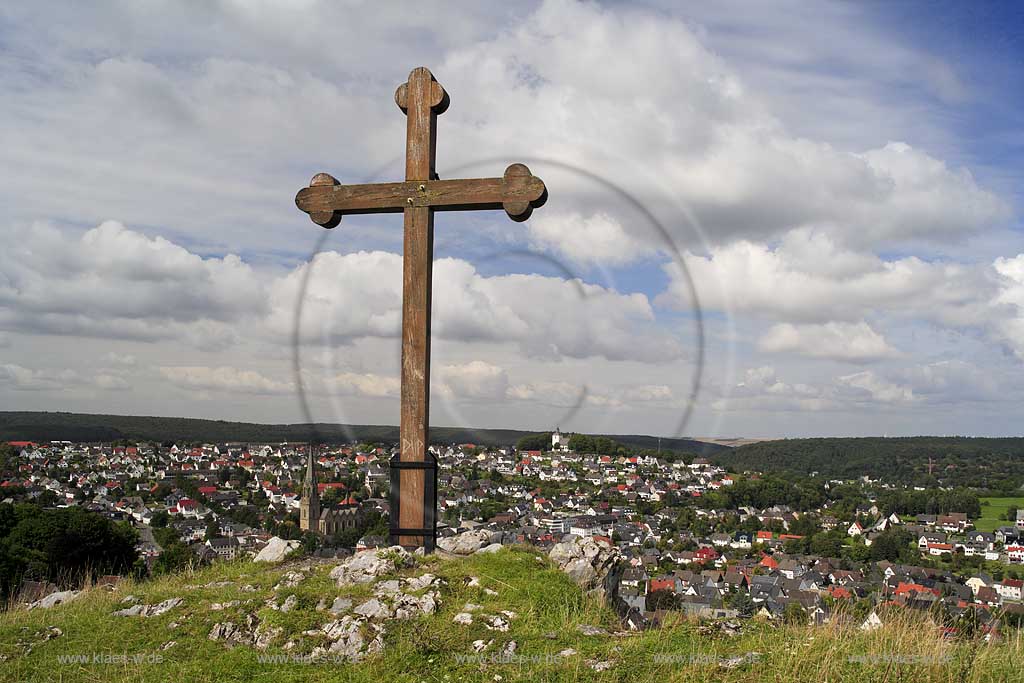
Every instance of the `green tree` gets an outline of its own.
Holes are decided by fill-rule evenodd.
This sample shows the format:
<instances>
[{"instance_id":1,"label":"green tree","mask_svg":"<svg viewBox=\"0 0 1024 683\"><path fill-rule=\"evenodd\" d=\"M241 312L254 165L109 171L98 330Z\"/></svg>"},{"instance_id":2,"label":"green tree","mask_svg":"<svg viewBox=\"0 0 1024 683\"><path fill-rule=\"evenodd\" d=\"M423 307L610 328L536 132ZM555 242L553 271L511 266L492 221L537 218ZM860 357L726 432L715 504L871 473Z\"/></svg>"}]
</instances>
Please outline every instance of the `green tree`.
<instances>
[{"instance_id":1,"label":"green tree","mask_svg":"<svg viewBox=\"0 0 1024 683\"><path fill-rule=\"evenodd\" d=\"M783 614L783 622L789 625L805 625L808 620L806 612L800 604L794 601L786 604Z\"/></svg>"}]
</instances>

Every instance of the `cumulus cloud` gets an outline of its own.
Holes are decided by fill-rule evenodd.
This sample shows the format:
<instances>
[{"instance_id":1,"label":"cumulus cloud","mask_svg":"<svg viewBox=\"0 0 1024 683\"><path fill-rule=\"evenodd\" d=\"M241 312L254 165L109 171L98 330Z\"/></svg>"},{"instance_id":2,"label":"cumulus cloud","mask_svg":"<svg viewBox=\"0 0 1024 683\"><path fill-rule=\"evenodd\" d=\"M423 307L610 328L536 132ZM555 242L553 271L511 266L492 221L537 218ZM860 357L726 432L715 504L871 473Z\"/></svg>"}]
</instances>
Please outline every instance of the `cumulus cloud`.
<instances>
[{"instance_id":1,"label":"cumulus cloud","mask_svg":"<svg viewBox=\"0 0 1024 683\"><path fill-rule=\"evenodd\" d=\"M70 385L77 385L83 382L82 376L76 371L68 369L58 370L29 368L15 364L1 364L0 369L0 385L13 390L24 391L37 391L60 390L64 389Z\"/></svg>"},{"instance_id":2,"label":"cumulus cloud","mask_svg":"<svg viewBox=\"0 0 1024 683\"><path fill-rule=\"evenodd\" d=\"M172 384L184 389L249 394L280 394L294 392L294 386L291 382L272 379L256 371L226 366L213 367L199 366L162 366L157 369L162 377Z\"/></svg>"},{"instance_id":3,"label":"cumulus cloud","mask_svg":"<svg viewBox=\"0 0 1024 683\"><path fill-rule=\"evenodd\" d=\"M595 264L618 266L629 264L651 253L651 250L627 231L619 221L606 213L597 213L585 216L579 213L560 214L549 211L540 212L527 223L527 230L531 239L536 245L554 250L576 265L584 266Z\"/></svg>"},{"instance_id":4,"label":"cumulus cloud","mask_svg":"<svg viewBox=\"0 0 1024 683\"><path fill-rule=\"evenodd\" d=\"M711 402L712 409L716 411L762 411L769 412L796 411L817 411L831 409L837 407L836 402L820 388L803 383L788 383L779 378L773 365L747 369L741 379L732 386L723 388L723 394Z\"/></svg>"},{"instance_id":5,"label":"cumulus cloud","mask_svg":"<svg viewBox=\"0 0 1024 683\"><path fill-rule=\"evenodd\" d=\"M43 224L34 224L21 239L13 242L0 254L0 325L27 332L153 340L192 337L197 344L206 338L231 337L229 324L250 316L263 315L266 303L262 285L249 265L233 254L220 258L204 258L161 237L149 238L114 221L107 221L76 237ZM202 329L189 329L198 323Z\"/></svg>"},{"instance_id":6,"label":"cumulus cloud","mask_svg":"<svg viewBox=\"0 0 1024 683\"><path fill-rule=\"evenodd\" d=\"M440 384L437 391L445 398L495 399L504 399L509 389L509 380L505 370L497 366L479 360L475 360L465 364L452 364L441 366L439 370Z\"/></svg>"},{"instance_id":7,"label":"cumulus cloud","mask_svg":"<svg viewBox=\"0 0 1024 683\"><path fill-rule=\"evenodd\" d=\"M372 373L342 372L327 377L322 380L322 390L332 395L351 396L359 396L371 398L397 398L400 394L400 381L398 377L384 376Z\"/></svg>"},{"instance_id":8,"label":"cumulus cloud","mask_svg":"<svg viewBox=\"0 0 1024 683\"><path fill-rule=\"evenodd\" d=\"M515 274L485 277L464 259L438 259L433 266L433 334L441 339L495 343L515 343L529 356L547 358L577 358L602 357L612 360L632 359L656 363L680 359L684 350L677 339L657 326L655 313L645 294L626 294L584 282L531 274ZM343 342L360 337L398 337L401 323L401 256L383 252L359 252L348 254L327 252L316 255L307 291L303 316L303 337L313 343ZM270 328L283 336L291 333L297 296L309 265L303 265L270 286Z\"/></svg>"},{"instance_id":9,"label":"cumulus cloud","mask_svg":"<svg viewBox=\"0 0 1024 683\"><path fill-rule=\"evenodd\" d=\"M787 352L809 357L858 362L867 362L895 356L896 352L881 335L865 322L854 323L831 322L823 324L807 324L797 325L782 323L771 326L758 341L759 350L772 353Z\"/></svg>"}]
</instances>

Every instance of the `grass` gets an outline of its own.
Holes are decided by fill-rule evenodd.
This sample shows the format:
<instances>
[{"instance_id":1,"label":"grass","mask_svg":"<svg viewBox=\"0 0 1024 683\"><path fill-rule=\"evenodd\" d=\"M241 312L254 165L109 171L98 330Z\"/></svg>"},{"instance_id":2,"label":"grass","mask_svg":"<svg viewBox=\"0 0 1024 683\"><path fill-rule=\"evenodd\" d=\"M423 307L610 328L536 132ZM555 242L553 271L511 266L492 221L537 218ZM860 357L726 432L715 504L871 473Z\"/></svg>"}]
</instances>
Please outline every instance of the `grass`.
<instances>
[{"instance_id":1,"label":"grass","mask_svg":"<svg viewBox=\"0 0 1024 683\"><path fill-rule=\"evenodd\" d=\"M45 681L289 682L294 681L368 682L507 683L514 681L858 681L1024 681L1024 641L1015 633L1000 644L944 641L934 635L934 629L920 620L896 621L870 633L843 626L783 627L756 621L747 622L738 637L700 635L698 623L684 620L665 628L640 634L584 636L576 629L579 624L599 625L613 632L619 628L614 614L587 596L531 549L506 549L499 553L456 560L426 559L405 575L430 571L448 580L440 612L413 621L389 624L385 651L360 663L307 663L287 661L291 654L279 648L289 636L304 640L296 650L308 652L316 639L300 634L331 619L328 613L315 611L317 601L345 595L357 598L370 594L369 586L340 589L328 578L329 566L315 567L298 587L272 590L289 567L268 567L245 562L219 564L190 574L122 586L114 592L94 588L74 602L48 610L13 610L0 615L0 682ZM242 646L231 649L206 637L215 622L240 619L253 609L266 622L282 627L286 634L264 653ZM515 612L508 634L487 630L478 617L471 626L458 626L451 620L466 602L479 603L487 615L506 609ZM164 615L147 618L110 616L128 593L151 605L169 597L184 597L184 603ZM485 657L516 640L516 659L472 661L473 640L494 640ZM61 663L60 656L143 655L143 661ZM286 614L263 605L272 596L280 601L292 592L298 597L299 608ZM211 603L252 600L222 613L209 610ZM46 642L34 635L54 625L64 634ZM612 662L610 670L592 671L587 660ZM747 656L736 668L723 668L721 660ZM267 662L266 655L284 655L285 661ZM243 583L255 586L257 592L240 592ZM467 586L469 576L478 577L481 586ZM27 653L19 641L37 641ZM219 581L232 581L230 586L206 586ZM167 650L160 649L171 639L178 643ZM558 656L568 647L578 654Z\"/></svg>"},{"instance_id":2,"label":"grass","mask_svg":"<svg viewBox=\"0 0 1024 683\"><path fill-rule=\"evenodd\" d=\"M1015 522L999 518L1011 507L1019 509L1024 508L1024 496L1016 497L986 497L980 499L982 516L973 521L976 530L990 533L1000 526L1011 525Z\"/></svg>"}]
</instances>

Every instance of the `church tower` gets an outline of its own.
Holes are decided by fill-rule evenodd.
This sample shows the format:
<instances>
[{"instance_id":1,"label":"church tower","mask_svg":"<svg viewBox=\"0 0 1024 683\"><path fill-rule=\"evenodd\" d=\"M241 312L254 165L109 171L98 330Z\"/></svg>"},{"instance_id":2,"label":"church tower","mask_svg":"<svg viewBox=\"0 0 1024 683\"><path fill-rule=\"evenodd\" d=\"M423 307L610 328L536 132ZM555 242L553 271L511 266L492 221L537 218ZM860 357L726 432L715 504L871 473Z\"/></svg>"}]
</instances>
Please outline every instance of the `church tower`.
<instances>
[{"instance_id":1,"label":"church tower","mask_svg":"<svg viewBox=\"0 0 1024 683\"><path fill-rule=\"evenodd\" d=\"M304 531L310 531L319 532L321 512L312 446L310 445L307 455L307 464L302 489L300 504L300 528Z\"/></svg>"}]
</instances>

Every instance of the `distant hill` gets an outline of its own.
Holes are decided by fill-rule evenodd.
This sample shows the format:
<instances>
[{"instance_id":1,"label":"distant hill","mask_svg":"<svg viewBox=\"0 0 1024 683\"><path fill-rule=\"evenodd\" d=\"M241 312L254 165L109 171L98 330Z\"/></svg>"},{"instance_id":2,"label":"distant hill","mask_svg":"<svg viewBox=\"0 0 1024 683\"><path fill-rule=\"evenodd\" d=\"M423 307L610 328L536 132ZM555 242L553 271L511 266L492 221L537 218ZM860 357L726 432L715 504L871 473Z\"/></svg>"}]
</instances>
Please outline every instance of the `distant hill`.
<instances>
[{"instance_id":1,"label":"distant hill","mask_svg":"<svg viewBox=\"0 0 1024 683\"><path fill-rule=\"evenodd\" d=\"M933 483L939 479L943 484L1012 490L1024 483L1024 438L930 437L886 437L789 439L759 442L715 453L712 460L736 472L745 470L806 475L816 472L824 478L853 478L867 476L906 483ZM928 475L929 458L932 462L933 477Z\"/></svg>"},{"instance_id":2,"label":"distant hill","mask_svg":"<svg viewBox=\"0 0 1024 683\"><path fill-rule=\"evenodd\" d=\"M359 442L397 443L399 435L398 427L390 425L306 424L265 424L169 417L104 415L55 412L0 412L0 440L23 440L38 441L65 440L78 442L107 441L122 439L160 441L188 441L212 443L239 442L297 442L314 441L324 443ZM537 432L501 429L482 429L451 427L431 427L431 442L442 444L471 443L492 446L512 446L519 439ZM660 446L666 451L677 451L709 455L728 448L724 446L688 439L662 438ZM636 435L607 435L627 447L658 449L659 437Z\"/></svg>"}]
</instances>

